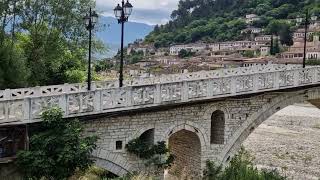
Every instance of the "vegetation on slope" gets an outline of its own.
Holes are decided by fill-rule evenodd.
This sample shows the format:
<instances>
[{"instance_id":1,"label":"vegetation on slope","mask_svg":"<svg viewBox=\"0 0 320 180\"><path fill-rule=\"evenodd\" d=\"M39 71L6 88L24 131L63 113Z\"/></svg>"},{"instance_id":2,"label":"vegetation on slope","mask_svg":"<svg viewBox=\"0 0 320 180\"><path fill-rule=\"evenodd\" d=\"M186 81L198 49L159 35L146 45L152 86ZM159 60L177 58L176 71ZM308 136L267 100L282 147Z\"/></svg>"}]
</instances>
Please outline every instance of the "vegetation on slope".
<instances>
[{"instance_id":1,"label":"vegetation on slope","mask_svg":"<svg viewBox=\"0 0 320 180\"><path fill-rule=\"evenodd\" d=\"M178 9L173 11L171 15L172 20L165 25L155 26L154 31L149 34L146 38L146 42L155 43L155 47L165 47L175 43L190 43L199 41L212 42L234 40L240 40L249 38L247 33L241 34L241 30L246 29L246 24L243 18L248 14L257 14L261 19L253 23L252 26L262 28L264 28L266 33L271 34L279 35L283 44L288 44L292 43L290 36L293 30L294 22L288 22L287 19L294 19L299 16L303 16L307 8L311 14L320 15L320 0L180 0L179 2Z\"/></svg>"}]
</instances>

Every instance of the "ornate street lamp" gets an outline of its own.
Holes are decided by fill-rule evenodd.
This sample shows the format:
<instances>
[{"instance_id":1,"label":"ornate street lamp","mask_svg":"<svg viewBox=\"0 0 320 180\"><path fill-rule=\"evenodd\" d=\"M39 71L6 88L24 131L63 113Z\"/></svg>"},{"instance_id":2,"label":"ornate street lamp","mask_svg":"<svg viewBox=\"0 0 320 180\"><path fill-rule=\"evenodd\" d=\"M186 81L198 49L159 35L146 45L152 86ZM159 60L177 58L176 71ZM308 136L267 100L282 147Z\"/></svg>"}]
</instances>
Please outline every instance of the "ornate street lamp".
<instances>
[{"instance_id":1,"label":"ornate street lamp","mask_svg":"<svg viewBox=\"0 0 320 180\"><path fill-rule=\"evenodd\" d=\"M114 11L115 17L118 19L118 23L121 24L121 57L120 64L119 81L119 87L122 87L123 85L123 50L124 32L124 23L128 21L130 15L131 15L133 7L129 1L127 0L126 4L124 1L125 0L122 0L121 6L119 3L114 9Z\"/></svg>"},{"instance_id":2,"label":"ornate street lamp","mask_svg":"<svg viewBox=\"0 0 320 180\"><path fill-rule=\"evenodd\" d=\"M88 64L88 77L87 79L88 85L87 87L89 92L91 89L91 55L92 37L92 30L94 29L96 22L97 24L98 17L97 13L90 8L89 14L86 15L83 19L85 23L86 27L86 28L89 32L89 47Z\"/></svg>"}]
</instances>

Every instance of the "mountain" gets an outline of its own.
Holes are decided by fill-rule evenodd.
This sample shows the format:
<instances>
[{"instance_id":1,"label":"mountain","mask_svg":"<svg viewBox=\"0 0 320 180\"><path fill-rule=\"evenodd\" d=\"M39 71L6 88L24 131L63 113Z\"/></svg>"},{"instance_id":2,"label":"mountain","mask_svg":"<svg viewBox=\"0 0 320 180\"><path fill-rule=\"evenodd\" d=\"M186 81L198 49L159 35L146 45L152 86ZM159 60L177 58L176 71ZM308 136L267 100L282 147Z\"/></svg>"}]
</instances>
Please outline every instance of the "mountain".
<instances>
[{"instance_id":1,"label":"mountain","mask_svg":"<svg viewBox=\"0 0 320 180\"><path fill-rule=\"evenodd\" d=\"M108 49L109 47L109 52L101 56L105 57L110 57L116 54L118 50L119 48L120 50L121 36L121 26L118 22L116 18L110 17L101 16L98 22L104 26L103 31L97 32L96 37L101 40L107 45ZM124 40L124 44L126 45L129 43L133 42L137 39L144 39L144 37L150 33L154 28L153 26L146 24L143 23L131 22L130 21L125 23Z\"/></svg>"},{"instance_id":2,"label":"mountain","mask_svg":"<svg viewBox=\"0 0 320 180\"><path fill-rule=\"evenodd\" d=\"M299 16L303 17L307 9L310 14L320 16L320 0L189 0L185 1L180 1L177 9L173 11L171 15L172 19L167 24L155 27L153 32L150 33L146 38L146 42L155 43L155 47L167 47L171 44L186 43L191 43L199 41L208 42L215 42L247 39L251 38L249 33L240 33L249 26L265 29L265 33L279 35L282 43L289 45L293 41L289 39L295 27L295 19ZM247 24L245 17L251 14L257 15L259 19L250 24Z\"/></svg>"}]
</instances>

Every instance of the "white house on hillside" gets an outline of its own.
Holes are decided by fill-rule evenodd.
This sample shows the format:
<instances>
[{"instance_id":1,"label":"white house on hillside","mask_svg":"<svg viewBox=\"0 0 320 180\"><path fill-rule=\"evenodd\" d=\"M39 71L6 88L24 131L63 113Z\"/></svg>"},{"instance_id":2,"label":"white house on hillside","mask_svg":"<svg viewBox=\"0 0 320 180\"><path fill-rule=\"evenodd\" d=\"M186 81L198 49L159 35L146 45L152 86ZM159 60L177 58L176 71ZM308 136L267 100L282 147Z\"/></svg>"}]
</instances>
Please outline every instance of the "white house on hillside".
<instances>
[{"instance_id":1,"label":"white house on hillside","mask_svg":"<svg viewBox=\"0 0 320 180\"><path fill-rule=\"evenodd\" d=\"M256 21L260 20L260 16L259 18L258 15L254 14L249 14L247 15L246 16L246 22L247 24L251 24Z\"/></svg>"},{"instance_id":2,"label":"white house on hillside","mask_svg":"<svg viewBox=\"0 0 320 180\"><path fill-rule=\"evenodd\" d=\"M204 50L208 47L207 44L199 43L194 43L196 44L192 44L178 45L174 45L170 47L170 55L178 55L179 53L182 49L193 52L198 52Z\"/></svg>"}]
</instances>

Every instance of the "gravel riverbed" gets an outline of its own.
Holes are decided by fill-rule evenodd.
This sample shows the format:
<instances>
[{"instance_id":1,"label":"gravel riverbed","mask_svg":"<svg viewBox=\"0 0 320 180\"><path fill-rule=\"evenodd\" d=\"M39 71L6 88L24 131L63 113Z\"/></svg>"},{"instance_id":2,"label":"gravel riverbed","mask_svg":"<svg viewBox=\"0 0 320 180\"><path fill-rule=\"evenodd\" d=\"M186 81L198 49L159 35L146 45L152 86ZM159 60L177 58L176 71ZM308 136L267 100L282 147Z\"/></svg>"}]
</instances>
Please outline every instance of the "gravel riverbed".
<instances>
[{"instance_id":1,"label":"gravel riverbed","mask_svg":"<svg viewBox=\"0 0 320 180\"><path fill-rule=\"evenodd\" d=\"M244 144L244 146L255 158L254 163L259 168L278 169L282 174L287 176L289 180L320 180L320 110L317 108L309 104L297 104L288 107L280 111L271 117L258 127L247 139Z\"/></svg>"}]
</instances>

